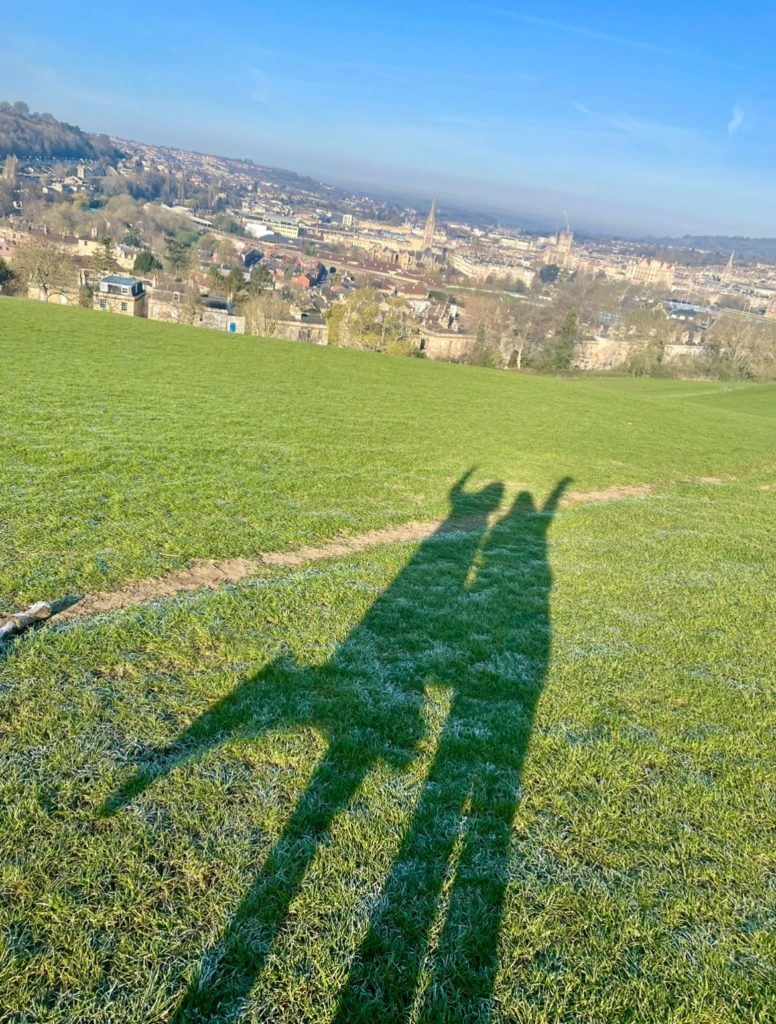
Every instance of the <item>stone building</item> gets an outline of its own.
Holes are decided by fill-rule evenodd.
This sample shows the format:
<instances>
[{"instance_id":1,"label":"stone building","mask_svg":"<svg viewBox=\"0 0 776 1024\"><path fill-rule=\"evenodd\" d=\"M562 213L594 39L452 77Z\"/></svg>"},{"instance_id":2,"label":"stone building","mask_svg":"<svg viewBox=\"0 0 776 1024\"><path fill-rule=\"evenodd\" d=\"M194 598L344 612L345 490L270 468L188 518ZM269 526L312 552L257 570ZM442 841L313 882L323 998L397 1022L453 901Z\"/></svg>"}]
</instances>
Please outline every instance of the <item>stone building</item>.
<instances>
[{"instance_id":1,"label":"stone building","mask_svg":"<svg viewBox=\"0 0 776 1024\"><path fill-rule=\"evenodd\" d=\"M191 323L199 305L199 296L194 294L181 285L178 289L151 286L148 298L148 318L169 323Z\"/></svg>"},{"instance_id":2,"label":"stone building","mask_svg":"<svg viewBox=\"0 0 776 1024\"><path fill-rule=\"evenodd\" d=\"M180 289L152 287L148 302L148 318L170 323L179 323L232 333L241 334L245 333L245 318L234 314L231 305L226 299L210 298L201 298L198 293L181 285Z\"/></svg>"},{"instance_id":3,"label":"stone building","mask_svg":"<svg viewBox=\"0 0 776 1024\"><path fill-rule=\"evenodd\" d=\"M98 287L94 294L93 303L94 308L128 316L143 317L147 316L147 298L144 282L138 278L115 275L108 275L100 280Z\"/></svg>"},{"instance_id":4,"label":"stone building","mask_svg":"<svg viewBox=\"0 0 776 1024\"><path fill-rule=\"evenodd\" d=\"M655 259L643 259L638 261L631 261L626 270L626 279L635 283L650 286L661 287L667 289L672 289L674 282L674 268L671 264Z\"/></svg>"},{"instance_id":5,"label":"stone building","mask_svg":"<svg viewBox=\"0 0 776 1024\"><path fill-rule=\"evenodd\" d=\"M328 326L320 313L303 311L298 318L287 318L278 320L275 328L272 332L272 336L288 340L309 342L313 344L322 345L328 345Z\"/></svg>"},{"instance_id":6,"label":"stone building","mask_svg":"<svg viewBox=\"0 0 776 1024\"><path fill-rule=\"evenodd\" d=\"M458 361L471 352L476 344L476 336L451 330L435 329L433 327L421 326L419 330L419 346L418 351L429 359L451 361Z\"/></svg>"}]
</instances>

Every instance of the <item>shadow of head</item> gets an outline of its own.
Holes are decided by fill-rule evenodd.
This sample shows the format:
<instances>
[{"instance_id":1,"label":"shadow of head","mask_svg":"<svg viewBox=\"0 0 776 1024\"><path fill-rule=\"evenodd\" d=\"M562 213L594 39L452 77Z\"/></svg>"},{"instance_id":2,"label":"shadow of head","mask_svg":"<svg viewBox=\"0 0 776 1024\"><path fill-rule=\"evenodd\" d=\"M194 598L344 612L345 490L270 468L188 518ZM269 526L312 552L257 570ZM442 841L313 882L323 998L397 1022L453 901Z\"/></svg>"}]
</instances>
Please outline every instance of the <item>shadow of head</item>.
<instances>
[{"instance_id":1,"label":"shadow of head","mask_svg":"<svg viewBox=\"0 0 776 1024\"><path fill-rule=\"evenodd\" d=\"M476 467L471 467L451 488L449 494L451 509L451 518L475 517L484 521L491 515L496 512L502 502L505 491L504 484L500 482L492 482L478 490L472 491L465 490L466 485L472 477Z\"/></svg>"}]
</instances>

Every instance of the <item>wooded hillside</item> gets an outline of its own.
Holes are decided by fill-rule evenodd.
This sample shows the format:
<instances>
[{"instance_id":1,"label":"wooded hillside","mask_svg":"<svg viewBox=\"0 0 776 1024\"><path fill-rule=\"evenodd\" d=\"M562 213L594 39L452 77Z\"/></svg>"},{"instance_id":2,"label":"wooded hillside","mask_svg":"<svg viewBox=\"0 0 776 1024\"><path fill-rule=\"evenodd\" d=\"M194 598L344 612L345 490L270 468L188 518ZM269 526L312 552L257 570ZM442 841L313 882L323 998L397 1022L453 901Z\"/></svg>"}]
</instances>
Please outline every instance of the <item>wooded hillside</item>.
<instances>
[{"instance_id":1,"label":"wooded hillside","mask_svg":"<svg viewBox=\"0 0 776 1024\"><path fill-rule=\"evenodd\" d=\"M91 160L102 158L114 159L121 154L106 135L90 135L76 126L59 121L50 114L31 112L24 102L9 103L3 100L0 104L0 159L12 153L21 159L68 159Z\"/></svg>"}]
</instances>

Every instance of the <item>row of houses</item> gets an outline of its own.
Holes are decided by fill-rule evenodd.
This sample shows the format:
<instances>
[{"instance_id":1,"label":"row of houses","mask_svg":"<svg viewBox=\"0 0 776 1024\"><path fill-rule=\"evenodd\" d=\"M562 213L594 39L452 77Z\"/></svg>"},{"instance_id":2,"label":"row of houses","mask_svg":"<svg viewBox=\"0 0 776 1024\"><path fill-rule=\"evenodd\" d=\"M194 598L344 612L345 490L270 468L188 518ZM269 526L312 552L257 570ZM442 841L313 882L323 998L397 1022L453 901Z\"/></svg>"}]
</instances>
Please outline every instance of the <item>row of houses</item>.
<instances>
[{"instance_id":1,"label":"row of houses","mask_svg":"<svg viewBox=\"0 0 776 1024\"><path fill-rule=\"evenodd\" d=\"M180 288L155 285L136 276L104 275L94 292L93 305L95 309L120 315L146 318L169 323L180 323L233 334L245 334L246 318L235 313L228 299L204 297L181 284ZM418 351L427 358L455 362L465 360L476 345L477 338L467 331L454 305L431 303L422 312L418 332ZM630 339L600 335L578 341L572 362L576 368L586 370L611 370L626 365L635 353L649 344L648 339ZM294 315L274 320L270 333L276 337L322 345L328 344L328 327L321 312L312 308L305 310L297 309ZM663 362L670 363L696 358L705 352L702 335L689 332L687 337L665 347ZM66 304L77 302L77 297L56 292L46 295L31 289L30 297Z\"/></svg>"},{"instance_id":2,"label":"row of houses","mask_svg":"<svg viewBox=\"0 0 776 1024\"><path fill-rule=\"evenodd\" d=\"M94 294L93 305L96 309L126 316L139 317L170 323L180 323L235 334L246 334L246 317L235 313L229 299L202 296L183 286L179 289L155 286L139 278L119 275L107 275L101 279ZM328 344L328 328L324 319L316 310L299 310L295 316L277 319L272 326L273 335L289 340L302 341L323 345Z\"/></svg>"}]
</instances>

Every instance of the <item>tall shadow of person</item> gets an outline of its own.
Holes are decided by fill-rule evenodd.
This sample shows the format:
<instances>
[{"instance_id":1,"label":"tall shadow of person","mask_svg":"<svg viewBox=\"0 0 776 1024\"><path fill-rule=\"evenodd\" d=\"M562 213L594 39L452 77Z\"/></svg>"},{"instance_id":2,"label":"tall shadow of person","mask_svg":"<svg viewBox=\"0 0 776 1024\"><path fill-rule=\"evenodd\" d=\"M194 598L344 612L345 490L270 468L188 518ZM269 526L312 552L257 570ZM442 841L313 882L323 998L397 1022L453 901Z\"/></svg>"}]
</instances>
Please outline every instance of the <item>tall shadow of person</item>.
<instances>
[{"instance_id":1,"label":"tall shadow of person","mask_svg":"<svg viewBox=\"0 0 776 1024\"><path fill-rule=\"evenodd\" d=\"M340 1000L334 1022L475 1021L488 1019L497 962L497 947L506 889L513 823L519 800L521 775L536 709L548 668L551 644L550 599L552 580L547 554L547 532L569 479L562 479L539 510L528 492L519 493L511 509L491 528L475 560L475 578L462 596L455 624L463 642L459 660L448 663L443 681L453 688L453 699L424 788Z\"/></svg>"},{"instance_id":2,"label":"tall shadow of person","mask_svg":"<svg viewBox=\"0 0 776 1024\"><path fill-rule=\"evenodd\" d=\"M549 654L547 528L567 481L561 481L539 513L526 493L519 496L510 512L488 531L488 521L502 503L503 485L494 483L472 493L465 489L472 470L450 489L450 513L324 665L304 668L279 658L205 712L171 745L160 750L101 809L113 815L162 776L229 740L312 726L325 737L326 752L215 949L177 1007L177 1022L233 1020L253 987L314 856L337 814L351 803L367 773L380 761L399 767L408 765L425 733L424 698L430 683L450 687L456 696L432 768L382 900L338 1006L338 1020L400 1020L409 1010L427 950L429 932L462 823L467 826L442 943L457 947L455 959L484 993L491 982L503 893L509 830L516 805L519 773Z\"/></svg>"}]
</instances>

